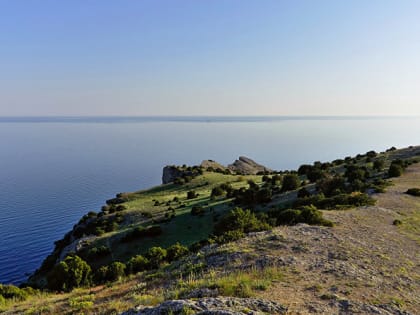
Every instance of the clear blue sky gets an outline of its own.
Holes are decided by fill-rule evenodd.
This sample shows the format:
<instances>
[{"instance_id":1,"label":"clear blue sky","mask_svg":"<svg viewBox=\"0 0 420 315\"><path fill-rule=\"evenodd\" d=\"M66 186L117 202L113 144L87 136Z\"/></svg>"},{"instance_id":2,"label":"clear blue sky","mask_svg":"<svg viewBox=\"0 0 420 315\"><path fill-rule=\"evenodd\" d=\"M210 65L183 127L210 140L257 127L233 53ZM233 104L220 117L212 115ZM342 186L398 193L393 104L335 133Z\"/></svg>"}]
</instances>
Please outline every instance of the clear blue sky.
<instances>
[{"instance_id":1,"label":"clear blue sky","mask_svg":"<svg viewBox=\"0 0 420 315\"><path fill-rule=\"evenodd\" d=\"M0 115L294 115L420 115L420 1L414 0L290 1L202 0L180 1L88 0L0 0Z\"/></svg>"}]
</instances>

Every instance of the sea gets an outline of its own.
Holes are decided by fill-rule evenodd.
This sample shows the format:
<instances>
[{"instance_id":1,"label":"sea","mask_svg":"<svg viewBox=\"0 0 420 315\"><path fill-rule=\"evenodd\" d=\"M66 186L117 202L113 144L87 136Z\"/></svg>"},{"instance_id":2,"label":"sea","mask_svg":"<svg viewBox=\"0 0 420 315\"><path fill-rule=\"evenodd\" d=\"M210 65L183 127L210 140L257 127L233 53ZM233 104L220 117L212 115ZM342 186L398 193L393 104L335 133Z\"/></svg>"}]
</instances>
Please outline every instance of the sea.
<instances>
[{"instance_id":1,"label":"sea","mask_svg":"<svg viewBox=\"0 0 420 315\"><path fill-rule=\"evenodd\" d=\"M84 214L90 211L99 211L105 200L114 197L117 193L144 189L161 183L162 169L165 165L196 165L206 158L225 164L231 163L240 156L247 156L268 167L277 170L296 169L299 165L316 161L329 161L373 150L380 152L392 147L404 147L420 144L420 117L209 117L0 117L0 282L6 284L20 284L39 267L44 258L53 251L54 241L62 238Z\"/></svg>"}]
</instances>

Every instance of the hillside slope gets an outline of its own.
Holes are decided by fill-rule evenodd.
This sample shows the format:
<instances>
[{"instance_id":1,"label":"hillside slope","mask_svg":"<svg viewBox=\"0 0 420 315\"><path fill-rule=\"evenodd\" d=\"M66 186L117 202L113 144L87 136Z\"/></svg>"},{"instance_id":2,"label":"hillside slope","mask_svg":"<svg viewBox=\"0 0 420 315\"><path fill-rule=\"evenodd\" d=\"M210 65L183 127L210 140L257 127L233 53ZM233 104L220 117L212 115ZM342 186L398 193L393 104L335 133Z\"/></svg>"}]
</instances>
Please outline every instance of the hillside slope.
<instances>
[{"instance_id":1,"label":"hillside slope","mask_svg":"<svg viewBox=\"0 0 420 315\"><path fill-rule=\"evenodd\" d=\"M220 277L224 275L239 272L245 274L268 268L275 268L278 279L269 279L270 286L263 290L257 290L252 294L261 299L273 301L285 306L288 310L287 314L306 314L310 313L333 314L419 314L420 306L420 198L411 196L404 193L409 187L420 186L420 164L408 168L406 174L399 178L393 180L394 184L386 193L374 195L378 201L376 206L364 207L348 210L324 211L324 216L336 223L334 228L311 226L304 224L276 228L271 231L254 233L241 240L221 246L208 248L202 252L203 258L194 260L192 264L202 263L208 267L198 278L205 278L209 270ZM214 290L198 285L193 291L205 295L217 295ZM137 314L149 314L150 309L138 312ZM393 225L395 219L402 221L401 225Z\"/></svg>"}]
</instances>

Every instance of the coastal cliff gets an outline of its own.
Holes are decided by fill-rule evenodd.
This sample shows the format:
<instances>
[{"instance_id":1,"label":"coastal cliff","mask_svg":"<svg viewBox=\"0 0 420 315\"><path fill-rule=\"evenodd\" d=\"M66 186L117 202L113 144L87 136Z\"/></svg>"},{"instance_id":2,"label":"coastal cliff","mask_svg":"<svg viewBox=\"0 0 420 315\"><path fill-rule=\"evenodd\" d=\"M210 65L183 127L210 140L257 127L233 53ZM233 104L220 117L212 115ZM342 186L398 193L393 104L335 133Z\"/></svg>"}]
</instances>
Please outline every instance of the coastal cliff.
<instances>
[{"instance_id":1,"label":"coastal cliff","mask_svg":"<svg viewBox=\"0 0 420 315\"><path fill-rule=\"evenodd\" d=\"M165 168L173 180L170 184L130 193L120 193L104 205L99 213L91 212L85 215L63 239L56 242L56 248L31 279L31 285L55 291L68 291L82 286L73 292L48 296L42 299L28 301L34 309L46 314L81 312L88 314L227 314L316 314L415 314L419 307L419 262L416 253L420 250L418 237L420 206L418 196L408 194L420 186L420 146L397 150L393 148L379 154L373 151L324 163L303 164L298 170L274 172L244 157L238 159L233 169L207 159L199 166L169 166ZM21 314L29 310L23 302L5 314ZM253 175L242 175L241 171L258 173ZM77 266L84 272L72 272ZM253 165L251 170L242 165ZM74 276L90 274L84 278Z\"/></svg>"}]
</instances>

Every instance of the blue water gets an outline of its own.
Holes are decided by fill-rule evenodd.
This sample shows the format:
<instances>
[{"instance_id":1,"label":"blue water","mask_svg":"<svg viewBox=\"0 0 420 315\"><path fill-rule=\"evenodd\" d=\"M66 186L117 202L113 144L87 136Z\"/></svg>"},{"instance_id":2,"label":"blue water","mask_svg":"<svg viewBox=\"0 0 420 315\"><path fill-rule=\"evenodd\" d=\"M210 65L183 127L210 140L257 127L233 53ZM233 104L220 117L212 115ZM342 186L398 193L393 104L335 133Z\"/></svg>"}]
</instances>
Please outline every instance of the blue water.
<instances>
[{"instance_id":1,"label":"blue water","mask_svg":"<svg viewBox=\"0 0 420 315\"><path fill-rule=\"evenodd\" d=\"M418 117L393 118L291 117L156 117L128 118L124 117L22 118L0 118L0 282L16 284L25 280L28 274L34 271L52 250L54 241L61 238L78 221L81 216L91 210L99 210L104 201L119 192L136 190L160 184L162 166L169 164L198 164L204 159L213 159L225 164L230 163L240 155L248 156L273 169L290 169L302 164L317 160L326 161L372 150L382 151L392 146L401 147L419 144L420 121Z\"/></svg>"}]
</instances>

